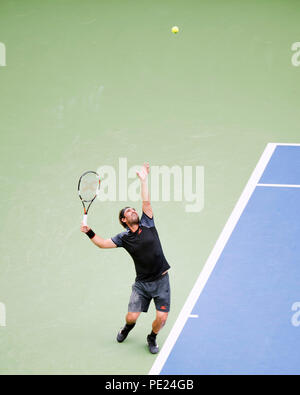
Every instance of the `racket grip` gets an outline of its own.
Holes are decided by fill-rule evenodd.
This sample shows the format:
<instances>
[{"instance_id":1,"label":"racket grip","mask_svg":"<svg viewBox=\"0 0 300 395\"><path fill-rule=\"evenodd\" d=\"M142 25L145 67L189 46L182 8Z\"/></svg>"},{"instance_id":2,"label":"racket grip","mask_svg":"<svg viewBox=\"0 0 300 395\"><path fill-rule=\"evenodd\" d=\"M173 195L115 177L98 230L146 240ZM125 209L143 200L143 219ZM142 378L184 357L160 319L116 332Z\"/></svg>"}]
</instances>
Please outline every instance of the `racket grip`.
<instances>
[{"instance_id":1,"label":"racket grip","mask_svg":"<svg viewBox=\"0 0 300 395\"><path fill-rule=\"evenodd\" d=\"M87 214L84 214L83 219L83 225L86 226L87 226Z\"/></svg>"}]
</instances>

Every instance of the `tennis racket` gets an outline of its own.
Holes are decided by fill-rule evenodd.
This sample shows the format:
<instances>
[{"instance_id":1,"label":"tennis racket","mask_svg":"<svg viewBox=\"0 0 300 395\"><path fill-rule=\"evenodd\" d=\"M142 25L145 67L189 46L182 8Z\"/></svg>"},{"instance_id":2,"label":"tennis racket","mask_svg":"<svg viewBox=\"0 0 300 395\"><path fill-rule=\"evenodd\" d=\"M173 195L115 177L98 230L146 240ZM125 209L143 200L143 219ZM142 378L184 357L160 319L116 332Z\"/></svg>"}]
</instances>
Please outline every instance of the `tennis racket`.
<instances>
[{"instance_id":1,"label":"tennis racket","mask_svg":"<svg viewBox=\"0 0 300 395\"><path fill-rule=\"evenodd\" d=\"M88 171L83 173L80 178L78 184L78 194L83 206L84 212L83 219L83 223L86 227L87 223L87 216L90 206L97 196L99 192L100 188L100 177L96 172L92 171Z\"/></svg>"}]
</instances>

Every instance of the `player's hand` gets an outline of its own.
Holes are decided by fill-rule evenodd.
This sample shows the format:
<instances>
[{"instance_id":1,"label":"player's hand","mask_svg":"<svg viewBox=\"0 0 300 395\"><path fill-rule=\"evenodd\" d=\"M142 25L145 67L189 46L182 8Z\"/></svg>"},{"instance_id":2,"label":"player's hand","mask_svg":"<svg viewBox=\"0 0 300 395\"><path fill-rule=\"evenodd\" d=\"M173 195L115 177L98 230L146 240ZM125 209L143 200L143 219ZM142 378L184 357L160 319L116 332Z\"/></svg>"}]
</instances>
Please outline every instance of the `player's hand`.
<instances>
[{"instance_id":1,"label":"player's hand","mask_svg":"<svg viewBox=\"0 0 300 395\"><path fill-rule=\"evenodd\" d=\"M141 170L136 172L141 181L142 181L146 180L148 175L150 171L149 163L144 163L144 164L141 169Z\"/></svg>"},{"instance_id":2,"label":"player's hand","mask_svg":"<svg viewBox=\"0 0 300 395\"><path fill-rule=\"evenodd\" d=\"M82 221L80 229L82 231L80 232L87 233L91 228L83 224L83 223Z\"/></svg>"}]
</instances>

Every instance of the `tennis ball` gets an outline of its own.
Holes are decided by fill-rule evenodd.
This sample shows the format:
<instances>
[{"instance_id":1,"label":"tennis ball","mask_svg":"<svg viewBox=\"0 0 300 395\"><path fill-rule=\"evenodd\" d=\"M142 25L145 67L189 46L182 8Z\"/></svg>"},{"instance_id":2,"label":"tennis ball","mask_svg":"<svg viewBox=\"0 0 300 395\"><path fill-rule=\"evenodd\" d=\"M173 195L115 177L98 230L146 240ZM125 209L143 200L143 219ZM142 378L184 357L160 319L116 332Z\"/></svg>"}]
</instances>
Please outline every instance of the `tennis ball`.
<instances>
[{"instance_id":1,"label":"tennis ball","mask_svg":"<svg viewBox=\"0 0 300 395\"><path fill-rule=\"evenodd\" d=\"M179 28L177 26L173 26L171 30L173 32L171 33L177 34L179 32Z\"/></svg>"}]
</instances>

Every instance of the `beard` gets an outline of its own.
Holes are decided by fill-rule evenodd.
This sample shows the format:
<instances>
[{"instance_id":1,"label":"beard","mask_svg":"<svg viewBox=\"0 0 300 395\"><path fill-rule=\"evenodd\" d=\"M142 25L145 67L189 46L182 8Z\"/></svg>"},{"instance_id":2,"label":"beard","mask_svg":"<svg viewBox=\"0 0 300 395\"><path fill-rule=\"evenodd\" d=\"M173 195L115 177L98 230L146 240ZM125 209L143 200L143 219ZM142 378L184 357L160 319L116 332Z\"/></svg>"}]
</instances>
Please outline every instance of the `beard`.
<instances>
[{"instance_id":1,"label":"beard","mask_svg":"<svg viewBox=\"0 0 300 395\"><path fill-rule=\"evenodd\" d=\"M134 213L134 215L133 213L129 219L127 219L127 221L128 225L133 226L131 225L139 224L139 217L138 215Z\"/></svg>"}]
</instances>

